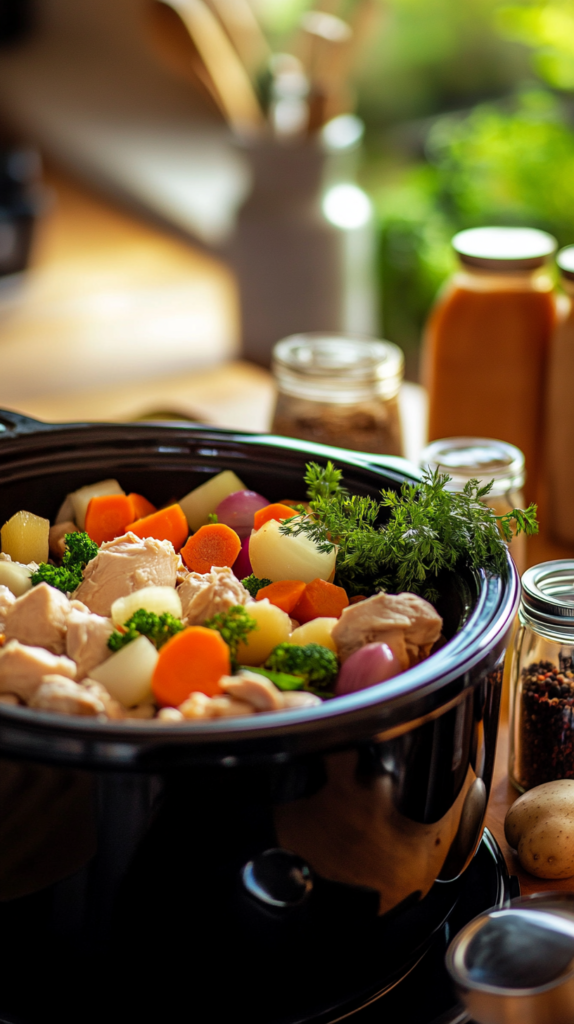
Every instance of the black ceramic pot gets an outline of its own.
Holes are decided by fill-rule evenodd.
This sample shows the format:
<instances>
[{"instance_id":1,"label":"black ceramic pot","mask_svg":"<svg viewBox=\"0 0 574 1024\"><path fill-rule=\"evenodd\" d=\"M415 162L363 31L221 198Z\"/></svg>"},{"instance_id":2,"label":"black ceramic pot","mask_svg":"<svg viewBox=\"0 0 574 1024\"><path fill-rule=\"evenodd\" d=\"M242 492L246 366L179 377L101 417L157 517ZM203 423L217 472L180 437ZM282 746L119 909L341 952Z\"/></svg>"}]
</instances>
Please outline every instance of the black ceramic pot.
<instances>
[{"instance_id":1,"label":"black ceramic pot","mask_svg":"<svg viewBox=\"0 0 574 1024\"><path fill-rule=\"evenodd\" d=\"M441 579L439 605L449 642L428 660L385 684L313 708L242 719L170 726L152 722L104 723L4 706L0 708L0 927L9 940L0 983L0 1015L24 1021L224 1021L243 1017L256 1024L332 1020L395 982L417 959L456 901L461 877L480 839L494 762L503 657L518 598L518 578L510 560L506 579L464 572ZM307 459L335 458L352 493L375 495L382 486L397 487L415 471L400 459L366 457L284 439L175 425L47 425L0 412L0 520L23 508L52 519L66 492L109 475L159 504L184 494L207 477L228 467L270 500L304 497L303 472Z\"/></svg>"}]
</instances>

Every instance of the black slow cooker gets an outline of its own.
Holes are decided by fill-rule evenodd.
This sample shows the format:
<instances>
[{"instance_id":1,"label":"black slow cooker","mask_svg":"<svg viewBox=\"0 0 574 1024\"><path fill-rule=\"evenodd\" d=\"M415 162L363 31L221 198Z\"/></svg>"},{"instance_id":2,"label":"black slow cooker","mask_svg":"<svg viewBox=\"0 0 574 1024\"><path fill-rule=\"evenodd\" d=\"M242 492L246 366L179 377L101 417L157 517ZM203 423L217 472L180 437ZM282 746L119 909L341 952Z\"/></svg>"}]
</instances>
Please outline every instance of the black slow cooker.
<instances>
[{"instance_id":1,"label":"black slow cooker","mask_svg":"<svg viewBox=\"0 0 574 1024\"><path fill-rule=\"evenodd\" d=\"M518 598L518 578L509 558L505 578L462 570L439 579L439 608L448 642L428 660L384 684L310 708L244 718L172 725L155 722L104 722L47 714L20 707L0 706L0 926L4 937L0 991L0 1017L18 1022L227 1021L242 1017L255 1024L333 1021L396 982L416 963L456 902L462 878L480 839L494 763L503 658ZM232 469L251 488L274 500L304 497L304 463L332 458L343 470L350 492L369 495L416 478L416 471L400 458L365 456L286 439L178 425L48 425L0 411L0 517L3 522L21 508L52 519L66 493L94 480L115 475L127 491L142 492L158 505L177 498L222 469Z\"/></svg>"}]
</instances>

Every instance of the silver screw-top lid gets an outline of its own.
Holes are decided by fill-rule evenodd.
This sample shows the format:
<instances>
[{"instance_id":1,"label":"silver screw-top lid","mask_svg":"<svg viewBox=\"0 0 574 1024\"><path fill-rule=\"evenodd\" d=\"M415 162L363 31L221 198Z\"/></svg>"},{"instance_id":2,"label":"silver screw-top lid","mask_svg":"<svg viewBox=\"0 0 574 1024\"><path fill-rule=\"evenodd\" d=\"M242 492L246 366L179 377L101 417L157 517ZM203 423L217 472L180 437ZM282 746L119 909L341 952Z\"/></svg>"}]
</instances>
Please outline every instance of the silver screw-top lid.
<instances>
[{"instance_id":1,"label":"silver screw-top lid","mask_svg":"<svg viewBox=\"0 0 574 1024\"><path fill-rule=\"evenodd\" d=\"M486 912L467 924L451 943L446 956L446 966L473 1021L491 1024L569 1024L574 1020L574 893L538 893L531 896L513 900L508 908Z\"/></svg>"},{"instance_id":2,"label":"silver screw-top lid","mask_svg":"<svg viewBox=\"0 0 574 1024\"><path fill-rule=\"evenodd\" d=\"M501 227L492 226L469 229L457 233L452 240L453 247L464 264L481 269L507 272L515 270L528 270L543 266L556 249L557 242L549 233L533 228Z\"/></svg>"},{"instance_id":3,"label":"silver screw-top lid","mask_svg":"<svg viewBox=\"0 0 574 1024\"><path fill-rule=\"evenodd\" d=\"M560 631L574 632L574 559L561 559L542 563L527 570L522 577L522 610L533 620Z\"/></svg>"},{"instance_id":4,"label":"silver screw-top lid","mask_svg":"<svg viewBox=\"0 0 574 1024\"><path fill-rule=\"evenodd\" d=\"M448 474L451 478L447 486L447 490L460 491L470 479L477 479L482 483L493 481L491 496L503 494L511 490L520 489L524 483L525 473L524 466L525 462L523 453L513 445L496 439L476 437L451 437L434 441L427 445L421 454L420 461L421 468L428 468Z\"/></svg>"}]
</instances>

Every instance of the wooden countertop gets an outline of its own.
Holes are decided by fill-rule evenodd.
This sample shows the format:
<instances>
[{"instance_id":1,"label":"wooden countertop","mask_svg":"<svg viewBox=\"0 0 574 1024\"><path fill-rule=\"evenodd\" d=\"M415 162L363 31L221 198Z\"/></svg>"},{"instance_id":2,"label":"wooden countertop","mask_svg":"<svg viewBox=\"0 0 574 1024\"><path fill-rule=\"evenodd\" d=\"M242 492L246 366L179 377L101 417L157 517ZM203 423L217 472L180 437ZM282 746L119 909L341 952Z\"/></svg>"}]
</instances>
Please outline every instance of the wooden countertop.
<instances>
[{"instance_id":1,"label":"wooden countertop","mask_svg":"<svg viewBox=\"0 0 574 1024\"><path fill-rule=\"evenodd\" d=\"M159 413L192 418L218 426L261 431L269 428L275 394L269 373L238 359L238 308L234 282L223 264L162 231L133 217L53 170L47 176L53 201L39 224L30 270L18 280L0 282L0 405L47 421L102 420L132 420ZM514 854L505 842L503 825L506 811L517 795L507 780L508 728L504 701L494 780L486 821L503 850L511 873L518 874L523 893L549 889L574 890L574 879L546 883L521 871ZM412 386L403 392L403 417L407 427L407 455L415 457L424 437L425 401L422 389ZM574 551L557 544L543 532L529 543L529 563L574 555ZM543 498L540 520L545 521Z\"/></svg>"}]
</instances>

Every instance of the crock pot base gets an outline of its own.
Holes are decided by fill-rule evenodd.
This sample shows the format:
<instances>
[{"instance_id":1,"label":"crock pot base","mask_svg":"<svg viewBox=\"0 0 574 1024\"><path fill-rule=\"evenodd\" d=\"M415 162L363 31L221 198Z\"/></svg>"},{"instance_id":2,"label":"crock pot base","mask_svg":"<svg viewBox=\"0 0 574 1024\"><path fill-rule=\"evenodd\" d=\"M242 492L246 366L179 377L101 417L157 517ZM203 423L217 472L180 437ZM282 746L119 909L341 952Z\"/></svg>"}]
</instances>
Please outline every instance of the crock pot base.
<instances>
[{"instance_id":1,"label":"crock pot base","mask_svg":"<svg viewBox=\"0 0 574 1024\"><path fill-rule=\"evenodd\" d=\"M374 985L366 992L363 979L358 979L357 994L323 1011L318 1010L312 995L306 1007L302 1005L295 1016L289 1015L292 1024L335 1024L346 1019L353 1024L433 1024L458 1024L463 1020L444 967L444 954L451 939L465 923L487 908L503 905L507 899L518 894L517 881L509 876L501 851L490 832L486 829L478 851L462 879L456 901L443 923L407 962L403 963L392 980L385 971L382 991ZM172 992L163 1022L154 1012L149 1017L138 1012L121 1016L127 1024L175 1024L175 1020L195 1024L204 1024L206 1018L196 1002L190 980L175 976L170 978L153 976L153 951L150 951L150 962L142 967L142 977L133 979L134 987L156 985ZM54 1007L45 1006L45 1013L20 1014L12 1001L9 1010L2 996L0 980L0 1024L51 1024ZM224 980L225 937L223 933L219 955L222 959L222 984ZM268 1024L286 1021L284 1014L279 1010L269 1019ZM333 948L333 967L345 954L345 950ZM295 949L294 959L307 955L312 956L312 950ZM85 1018L81 1006L77 1006L77 1024L84 1024ZM177 1010L172 997L178 988L181 994L181 1001ZM63 964L62 987L66 987L66 972ZM422 934L427 930L425 922L421 921ZM286 971L296 969L294 965L286 965ZM117 972L119 965L110 965L111 970ZM172 936L170 940L177 944L178 937ZM90 1003L90 992L85 992L86 998ZM112 1013L107 1020L116 1019ZM227 947L227 956L233 952Z\"/></svg>"}]
</instances>

